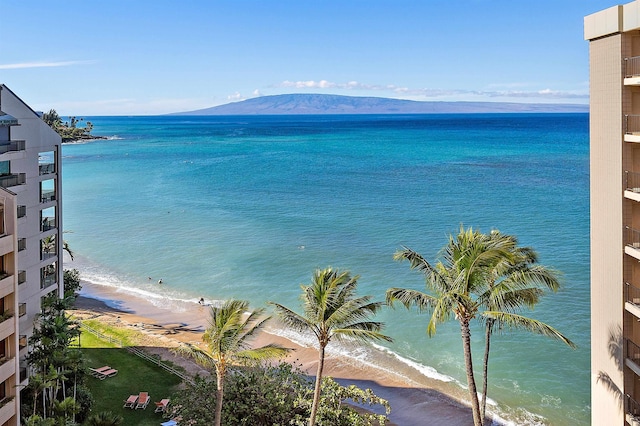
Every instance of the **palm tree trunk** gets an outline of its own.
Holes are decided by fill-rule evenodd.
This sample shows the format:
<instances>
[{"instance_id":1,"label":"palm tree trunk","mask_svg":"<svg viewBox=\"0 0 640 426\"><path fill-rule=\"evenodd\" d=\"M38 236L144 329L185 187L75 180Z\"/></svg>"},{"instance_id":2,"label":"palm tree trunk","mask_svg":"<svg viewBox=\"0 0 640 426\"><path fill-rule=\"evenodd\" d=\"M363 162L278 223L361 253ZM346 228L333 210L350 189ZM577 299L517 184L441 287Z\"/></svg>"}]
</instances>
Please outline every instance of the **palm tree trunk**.
<instances>
[{"instance_id":1,"label":"palm tree trunk","mask_svg":"<svg viewBox=\"0 0 640 426\"><path fill-rule=\"evenodd\" d=\"M218 363L216 366L217 386L216 397L216 405L215 422L215 426L221 426L222 408L223 404L224 386L224 380L225 368Z\"/></svg>"},{"instance_id":2,"label":"palm tree trunk","mask_svg":"<svg viewBox=\"0 0 640 426\"><path fill-rule=\"evenodd\" d=\"M319 351L319 361L316 376L316 381L315 385L313 401L309 421L309 426L314 426L316 421L316 416L319 404L321 390L321 386L323 370L325 354L325 346L321 345Z\"/></svg>"},{"instance_id":3,"label":"palm tree trunk","mask_svg":"<svg viewBox=\"0 0 640 426\"><path fill-rule=\"evenodd\" d=\"M485 347L483 367L483 384L481 405L480 414L482 419L484 419L486 411L486 404L488 385L488 367L490 348L490 340L494 323L494 319L487 319L485 331Z\"/></svg>"},{"instance_id":4,"label":"palm tree trunk","mask_svg":"<svg viewBox=\"0 0 640 426\"><path fill-rule=\"evenodd\" d=\"M463 344L464 356L466 367L466 371L469 390L473 414L474 426L483 426L483 420L480 414L480 410L475 379L474 380L473 366L471 350L470 332L469 323L470 319L464 318L466 319L460 319L461 329L461 333Z\"/></svg>"}]
</instances>

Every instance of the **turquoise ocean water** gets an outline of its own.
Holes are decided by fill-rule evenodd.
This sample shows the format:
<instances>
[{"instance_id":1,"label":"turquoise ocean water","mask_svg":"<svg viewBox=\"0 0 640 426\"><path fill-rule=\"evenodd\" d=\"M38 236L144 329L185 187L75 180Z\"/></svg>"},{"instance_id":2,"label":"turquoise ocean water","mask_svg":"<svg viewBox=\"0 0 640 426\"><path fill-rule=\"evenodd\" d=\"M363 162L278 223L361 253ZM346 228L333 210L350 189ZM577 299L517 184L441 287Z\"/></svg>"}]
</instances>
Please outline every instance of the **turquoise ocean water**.
<instances>
[{"instance_id":1,"label":"turquoise ocean water","mask_svg":"<svg viewBox=\"0 0 640 426\"><path fill-rule=\"evenodd\" d=\"M497 403L492 409L517 424L575 425L589 423L589 227L588 114L478 114L470 115L216 117L91 117L95 132L111 139L63 145L64 236L78 256L68 267L77 267L88 282L119 287L146 297L160 305L204 299L245 298L256 308L271 299L297 309L300 283L309 283L314 268L332 266L360 275L360 294L372 294L382 301L386 288L397 286L424 289L422 276L392 259L393 253L405 244L431 260L461 224L487 231L493 228L518 236L521 244L536 248L542 264L563 271L563 291L545 298L530 315L558 327L580 346L574 351L554 341L522 333L506 333L493 339L489 396ZM398 361L423 365L425 374L437 374L462 386L466 383L458 325L442 325L433 339L425 336L427 317L398 308L379 315L396 341L387 348L399 356ZM481 360L481 330L473 329L478 367ZM161 276L164 286L154 284Z\"/></svg>"}]
</instances>

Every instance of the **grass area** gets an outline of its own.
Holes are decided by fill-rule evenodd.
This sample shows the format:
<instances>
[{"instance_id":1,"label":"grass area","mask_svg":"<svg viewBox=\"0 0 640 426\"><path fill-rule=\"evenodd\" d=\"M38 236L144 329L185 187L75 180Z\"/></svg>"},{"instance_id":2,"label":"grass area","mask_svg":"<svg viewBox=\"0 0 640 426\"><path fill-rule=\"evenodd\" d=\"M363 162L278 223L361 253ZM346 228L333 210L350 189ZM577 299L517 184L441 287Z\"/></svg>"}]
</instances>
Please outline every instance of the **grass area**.
<instances>
[{"instance_id":1,"label":"grass area","mask_svg":"<svg viewBox=\"0 0 640 426\"><path fill-rule=\"evenodd\" d=\"M98 413L102 411L109 411L122 415L124 419L124 425L138 425L142 426L151 425L158 426L163 420L160 413L154 413L155 407L154 402L169 397L176 391L181 379L158 366L100 339L88 332L83 332L80 337L80 348L85 356L88 367L97 368L107 365L118 370L118 375L102 380L92 377L88 377L87 384L95 400L92 413ZM142 391L148 392L151 398L150 402L145 410L140 409L134 410L127 408L123 408L124 401L129 395L136 394ZM115 330L110 327L108 334L112 335ZM99 328L94 324L89 325L94 328Z\"/></svg>"}]
</instances>

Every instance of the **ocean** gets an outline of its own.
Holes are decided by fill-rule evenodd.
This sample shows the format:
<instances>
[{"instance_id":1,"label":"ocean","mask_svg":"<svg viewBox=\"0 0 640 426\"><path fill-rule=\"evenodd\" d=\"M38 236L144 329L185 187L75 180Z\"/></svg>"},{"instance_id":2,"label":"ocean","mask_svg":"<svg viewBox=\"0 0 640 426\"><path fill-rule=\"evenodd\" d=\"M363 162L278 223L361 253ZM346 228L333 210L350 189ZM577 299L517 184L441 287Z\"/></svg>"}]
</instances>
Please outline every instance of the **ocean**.
<instances>
[{"instance_id":1,"label":"ocean","mask_svg":"<svg viewBox=\"0 0 640 426\"><path fill-rule=\"evenodd\" d=\"M508 330L492 339L489 397L494 401L489 408L501 418L516 424L576 425L590 423L589 276L589 146L587 114L444 114L440 115L84 117L94 124L94 133L109 139L63 145L63 214L65 237L77 258L64 266L78 268L86 281L141 295L160 306L197 301L201 297L210 302L232 297L250 300L252 307L264 307L267 301L276 301L299 311L300 284L309 283L315 268L335 267L359 276L359 293L382 301L387 287L406 287L424 290L423 276L391 258L396 251L406 245L433 262L448 239L462 225L488 232L493 228L518 237L520 244L538 250L541 264L562 271L563 290L549 295L528 315L555 326L578 345L576 351L548 338ZM395 342L379 349L394 355L398 369L410 364L462 391L466 384L459 327L455 321L438 327L435 337L426 336L427 316L397 306L378 315ZM483 336L479 322L471 329L477 368L481 366ZM376 355L353 353L364 362L376 363Z\"/></svg>"}]
</instances>

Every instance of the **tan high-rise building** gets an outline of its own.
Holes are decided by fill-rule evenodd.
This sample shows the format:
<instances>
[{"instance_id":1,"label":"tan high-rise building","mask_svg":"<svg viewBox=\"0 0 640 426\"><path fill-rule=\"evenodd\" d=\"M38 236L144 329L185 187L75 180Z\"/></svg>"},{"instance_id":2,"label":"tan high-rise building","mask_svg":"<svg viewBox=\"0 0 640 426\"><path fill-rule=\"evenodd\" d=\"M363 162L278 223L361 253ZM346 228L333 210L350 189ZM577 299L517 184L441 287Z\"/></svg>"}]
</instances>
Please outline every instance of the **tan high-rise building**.
<instances>
[{"instance_id":1,"label":"tan high-rise building","mask_svg":"<svg viewBox=\"0 0 640 426\"><path fill-rule=\"evenodd\" d=\"M61 293L63 286L62 255L61 180L60 170L61 158L61 138L26 104L5 86L0 84L0 426L14 426L20 424L20 391L29 381L29 372L25 360L28 350L28 338L33 332L34 319L41 309L42 298L52 292Z\"/></svg>"},{"instance_id":2,"label":"tan high-rise building","mask_svg":"<svg viewBox=\"0 0 640 426\"><path fill-rule=\"evenodd\" d=\"M584 34L589 43L590 71L590 137L591 255L591 369L592 425L640 425L640 0L594 13L584 18Z\"/></svg>"}]
</instances>

